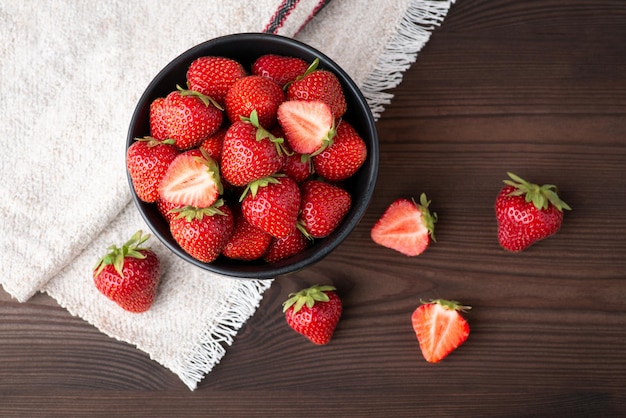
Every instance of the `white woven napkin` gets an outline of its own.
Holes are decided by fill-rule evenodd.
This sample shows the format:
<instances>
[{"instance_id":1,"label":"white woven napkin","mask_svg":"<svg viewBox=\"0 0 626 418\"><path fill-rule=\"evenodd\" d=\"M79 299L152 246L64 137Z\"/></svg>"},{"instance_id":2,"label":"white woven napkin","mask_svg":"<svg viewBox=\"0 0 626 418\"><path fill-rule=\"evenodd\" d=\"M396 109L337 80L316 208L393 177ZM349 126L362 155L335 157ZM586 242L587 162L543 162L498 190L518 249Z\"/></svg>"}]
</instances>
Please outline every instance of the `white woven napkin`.
<instances>
[{"instance_id":1,"label":"white woven napkin","mask_svg":"<svg viewBox=\"0 0 626 418\"><path fill-rule=\"evenodd\" d=\"M108 245L124 243L137 229L149 230L132 204L125 172L125 138L134 106L148 83L168 62L191 47L213 37L237 32L266 31L295 37L321 50L345 69L362 89L377 117L392 97L384 91L396 86L434 29L444 18L453 0L381 0L372 15L369 0L249 0L230 3L182 0L86 2L62 1L44 4L33 0L11 0L0 3L0 87L4 97L0 104L0 134L5 144L1 153L0 212L0 284L21 303L40 290L48 293L72 314L81 317L106 334L129 343L148 353L151 358L173 371L191 390L218 363L240 328L255 311L272 280L243 280L221 277L190 266L171 254L154 238L149 241L163 262L162 282L155 305L145 314L127 314L97 292L92 284L91 268Z\"/></svg>"}]
</instances>

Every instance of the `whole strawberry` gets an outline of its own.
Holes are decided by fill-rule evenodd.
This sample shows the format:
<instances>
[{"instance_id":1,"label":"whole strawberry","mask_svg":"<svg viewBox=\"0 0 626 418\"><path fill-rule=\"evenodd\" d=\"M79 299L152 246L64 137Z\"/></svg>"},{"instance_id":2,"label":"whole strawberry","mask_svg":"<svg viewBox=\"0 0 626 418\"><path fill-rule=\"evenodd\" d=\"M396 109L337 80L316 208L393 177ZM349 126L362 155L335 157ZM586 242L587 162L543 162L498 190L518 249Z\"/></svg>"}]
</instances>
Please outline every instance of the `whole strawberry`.
<instances>
[{"instance_id":1,"label":"whole strawberry","mask_svg":"<svg viewBox=\"0 0 626 418\"><path fill-rule=\"evenodd\" d=\"M354 127L344 120L338 125L332 144L317 155L312 158L313 164L315 172L326 180L335 182L342 181L354 175L359 168L363 165L367 156L367 148L365 142L358 133Z\"/></svg>"},{"instance_id":2,"label":"whole strawberry","mask_svg":"<svg viewBox=\"0 0 626 418\"><path fill-rule=\"evenodd\" d=\"M316 238L322 238L331 234L339 225L349 210L352 202L350 194L344 189L338 186L319 180L307 180L301 186L301 210L300 219L304 228L311 237Z\"/></svg>"},{"instance_id":3,"label":"whole strawberry","mask_svg":"<svg viewBox=\"0 0 626 418\"><path fill-rule=\"evenodd\" d=\"M266 253L263 258L267 263L274 263L288 258L303 252L309 246L313 239L305 235L305 231L302 231L301 227L297 227L292 233L283 238L273 238Z\"/></svg>"},{"instance_id":4,"label":"whole strawberry","mask_svg":"<svg viewBox=\"0 0 626 418\"><path fill-rule=\"evenodd\" d=\"M572 210L569 206L559 198L556 186L548 184L540 186L529 182L510 172L508 174L511 180L504 180L505 186L500 190L495 203L495 212L498 225L498 239L501 246L508 251L515 252L523 251L533 244L554 234L560 229L563 218L563 210Z\"/></svg>"},{"instance_id":5,"label":"whole strawberry","mask_svg":"<svg viewBox=\"0 0 626 418\"><path fill-rule=\"evenodd\" d=\"M255 75L251 75L238 79L228 91L225 100L225 111L231 123L239 121L241 117L249 118L252 113L255 109L258 115L259 124L265 128L271 128L276 122L276 115L278 107L284 100L284 93L280 85L268 78Z\"/></svg>"},{"instance_id":6,"label":"whole strawberry","mask_svg":"<svg viewBox=\"0 0 626 418\"><path fill-rule=\"evenodd\" d=\"M174 140L160 140L150 137L139 138L127 149L126 162L127 169L137 196L142 200L146 202L155 202L159 197L159 185L165 175L170 164L176 157L179 152L173 144Z\"/></svg>"},{"instance_id":7,"label":"whole strawberry","mask_svg":"<svg viewBox=\"0 0 626 418\"><path fill-rule=\"evenodd\" d=\"M150 104L149 113L150 136L159 140L165 140L169 138L167 114L165 103L165 98L159 97Z\"/></svg>"},{"instance_id":8,"label":"whole strawberry","mask_svg":"<svg viewBox=\"0 0 626 418\"><path fill-rule=\"evenodd\" d=\"M142 231L138 231L120 248L114 245L110 246L106 255L99 259L93 270L93 277L95 285L98 291L127 311L135 313L145 312L151 307L155 299L160 278L160 262L155 252L141 246L149 239L150 235L142 235Z\"/></svg>"},{"instance_id":9,"label":"whole strawberry","mask_svg":"<svg viewBox=\"0 0 626 418\"><path fill-rule=\"evenodd\" d=\"M152 127L158 131L167 132L169 138L175 139L175 146L181 150L191 149L198 146L207 138L217 131L222 123L223 115L219 105L206 96L191 90L186 90L179 87L178 91L173 91L164 99L162 120L166 123L166 127ZM151 126L155 125L151 120Z\"/></svg>"},{"instance_id":10,"label":"whole strawberry","mask_svg":"<svg viewBox=\"0 0 626 418\"><path fill-rule=\"evenodd\" d=\"M269 176L251 183L246 189L242 195L241 209L243 214L250 223L276 238L283 238L292 233L296 228L297 219L300 206L300 189L295 181L285 176Z\"/></svg>"},{"instance_id":11,"label":"whole strawberry","mask_svg":"<svg viewBox=\"0 0 626 418\"><path fill-rule=\"evenodd\" d=\"M341 118L347 109L347 104L343 90L340 82L336 75L329 71L316 68L318 60L315 60L304 75L300 77L287 86L286 95L286 100L306 100L321 101L327 103L336 119Z\"/></svg>"},{"instance_id":12,"label":"whole strawberry","mask_svg":"<svg viewBox=\"0 0 626 418\"><path fill-rule=\"evenodd\" d=\"M244 186L253 181L276 173L283 166L283 154L280 143L282 139L274 137L271 133L260 126L256 117L256 111L252 111L251 118L246 118L235 122L229 127L224 138L221 160L221 173L225 181L235 186Z\"/></svg>"},{"instance_id":13,"label":"whole strawberry","mask_svg":"<svg viewBox=\"0 0 626 418\"><path fill-rule=\"evenodd\" d=\"M240 211L235 211L235 224L233 232L222 252L224 256L232 259L248 261L259 259L265 255L272 240L271 236L262 230L250 224Z\"/></svg>"},{"instance_id":14,"label":"whole strawberry","mask_svg":"<svg viewBox=\"0 0 626 418\"><path fill-rule=\"evenodd\" d=\"M307 70L309 66L307 62L300 58L271 54L267 54L258 58L252 65L252 73L258 75L272 79L283 88L288 83L294 81L298 76L302 76Z\"/></svg>"},{"instance_id":15,"label":"whole strawberry","mask_svg":"<svg viewBox=\"0 0 626 418\"><path fill-rule=\"evenodd\" d=\"M413 327L420 346L421 351L425 359L431 363L438 363L467 340L470 330L469 325L460 313L471 309L471 307L462 305L458 302L441 299L437 299L420 305L413 313L411 318Z\"/></svg>"},{"instance_id":16,"label":"whole strawberry","mask_svg":"<svg viewBox=\"0 0 626 418\"><path fill-rule=\"evenodd\" d=\"M209 208L197 208L190 206L175 210L179 215L170 221L170 230L174 239L182 249L194 258L205 263L210 263L218 257L226 245L232 233L234 226L233 214L228 206L224 204L222 198Z\"/></svg>"},{"instance_id":17,"label":"whole strawberry","mask_svg":"<svg viewBox=\"0 0 626 418\"><path fill-rule=\"evenodd\" d=\"M224 104L226 95L231 86L239 79L247 75L243 66L237 61L230 58L218 56L204 56L198 58L191 63L186 73L188 88L210 97L223 106Z\"/></svg>"},{"instance_id":18,"label":"whole strawberry","mask_svg":"<svg viewBox=\"0 0 626 418\"><path fill-rule=\"evenodd\" d=\"M326 285L316 285L311 287L289 295L290 297L283 303L283 310L288 325L297 332L303 335L315 344L322 345L328 344L332 337L341 316L342 310L342 303L335 291L335 287Z\"/></svg>"},{"instance_id":19,"label":"whole strawberry","mask_svg":"<svg viewBox=\"0 0 626 418\"><path fill-rule=\"evenodd\" d=\"M222 127L217 131L213 134L207 138L201 143L200 148L204 149L207 155L214 159L215 161L219 163L221 162L221 158L223 146L223 142L227 131L227 127Z\"/></svg>"}]
</instances>

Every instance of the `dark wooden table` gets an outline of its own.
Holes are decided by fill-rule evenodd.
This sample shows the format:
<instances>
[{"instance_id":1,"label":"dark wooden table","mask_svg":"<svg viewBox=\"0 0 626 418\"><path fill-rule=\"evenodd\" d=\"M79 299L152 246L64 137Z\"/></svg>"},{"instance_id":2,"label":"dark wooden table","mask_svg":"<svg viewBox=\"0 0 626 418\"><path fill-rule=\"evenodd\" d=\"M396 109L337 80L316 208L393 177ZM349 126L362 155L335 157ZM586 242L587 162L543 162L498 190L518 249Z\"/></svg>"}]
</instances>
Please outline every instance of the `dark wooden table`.
<instances>
[{"instance_id":1,"label":"dark wooden table","mask_svg":"<svg viewBox=\"0 0 626 418\"><path fill-rule=\"evenodd\" d=\"M330 256L309 270L278 279L219 364L192 393L175 376L133 347L109 338L41 294L21 305L0 292L0 415L115 416L499 416L626 416L626 98L626 3L622 0L516 1L459 0L421 53L378 124L381 145L380 176L370 209L354 233ZM572 207L559 234L520 254L505 253L497 244L493 202L508 170L534 181L558 184L562 196ZM370 228L393 198L417 196L426 191L439 218L436 243L420 256L412 259L377 246L369 239ZM467 315L472 331L467 343L438 365L423 361L409 319L420 299L454 298L474 307ZM332 342L323 348L309 344L286 327L279 305L289 292L312 283L335 283L345 303L344 314Z\"/></svg>"}]
</instances>

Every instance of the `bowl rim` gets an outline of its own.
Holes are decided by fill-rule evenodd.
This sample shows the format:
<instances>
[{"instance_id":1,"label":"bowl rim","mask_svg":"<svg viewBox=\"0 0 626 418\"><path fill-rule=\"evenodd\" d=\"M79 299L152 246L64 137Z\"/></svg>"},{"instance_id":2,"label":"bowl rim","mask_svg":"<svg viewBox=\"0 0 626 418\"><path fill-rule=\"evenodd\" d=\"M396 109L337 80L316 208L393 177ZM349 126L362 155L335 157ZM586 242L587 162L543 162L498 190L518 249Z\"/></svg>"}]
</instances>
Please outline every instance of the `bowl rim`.
<instances>
[{"instance_id":1,"label":"bowl rim","mask_svg":"<svg viewBox=\"0 0 626 418\"><path fill-rule=\"evenodd\" d=\"M349 89L344 94L354 96L360 108L359 114L363 113L365 126L371 137L371 145L368 141L368 155L366 161L367 167L363 166L361 170L366 169L368 174L366 178L365 192L350 210L349 215L330 236L324 239L324 244L313 251L306 257L291 257L276 263L252 264L237 260L229 260L233 267L212 262L204 263L190 256L169 236L156 227L146 213L146 209L155 204L141 201L134 190L131 177L127 169L127 176L133 200L144 221L161 243L180 258L204 270L234 278L247 279L271 279L301 270L318 262L328 255L341 244L361 221L370 203L375 187L378 174L379 144L375 121L370 108L360 89L348 74L330 58L315 48L298 40L275 34L256 32L243 32L218 37L205 41L190 48L180 54L159 71L144 90L134 109L130 123L126 143L126 149L135 142L134 127L140 117L145 117L146 106L153 98L155 88L161 84L171 71L186 62L203 55L210 55L202 51L235 41L263 41L270 40L302 51L306 54L311 54L319 58L321 68L328 69L337 75L344 89Z\"/></svg>"}]
</instances>

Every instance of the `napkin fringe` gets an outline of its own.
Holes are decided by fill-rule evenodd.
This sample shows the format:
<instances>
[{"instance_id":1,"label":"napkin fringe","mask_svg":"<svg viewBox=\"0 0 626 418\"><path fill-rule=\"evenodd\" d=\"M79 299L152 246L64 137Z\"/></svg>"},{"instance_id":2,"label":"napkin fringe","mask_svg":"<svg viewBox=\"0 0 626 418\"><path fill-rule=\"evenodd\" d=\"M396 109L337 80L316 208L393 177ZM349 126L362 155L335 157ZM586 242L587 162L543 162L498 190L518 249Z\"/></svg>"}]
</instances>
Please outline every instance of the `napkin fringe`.
<instances>
[{"instance_id":1,"label":"napkin fringe","mask_svg":"<svg viewBox=\"0 0 626 418\"><path fill-rule=\"evenodd\" d=\"M239 280L235 279L238 283L231 295L223 300L215 316L211 318L211 322L203 333L199 336L199 340L190 354L183 362L182 370L175 371L183 382L193 391L197 388L197 383L217 365L226 352L226 346L230 346L240 329L255 312L261 301L264 293L271 285L274 279L260 280Z\"/></svg>"},{"instance_id":2,"label":"napkin fringe","mask_svg":"<svg viewBox=\"0 0 626 418\"><path fill-rule=\"evenodd\" d=\"M450 7L456 0L410 0L406 12L399 22L396 34L389 41L370 75L364 81L361 87L362 92L368 103L375 120L378 120L386 105L390 104L394 95L385 91L397 87L402 81L403 73L416 61L418 52L422 49L429 39L432 31L442 23Z\"/></svg>"}]
</instances>

